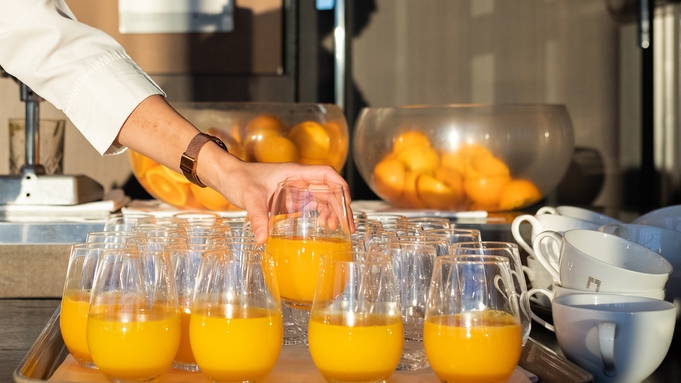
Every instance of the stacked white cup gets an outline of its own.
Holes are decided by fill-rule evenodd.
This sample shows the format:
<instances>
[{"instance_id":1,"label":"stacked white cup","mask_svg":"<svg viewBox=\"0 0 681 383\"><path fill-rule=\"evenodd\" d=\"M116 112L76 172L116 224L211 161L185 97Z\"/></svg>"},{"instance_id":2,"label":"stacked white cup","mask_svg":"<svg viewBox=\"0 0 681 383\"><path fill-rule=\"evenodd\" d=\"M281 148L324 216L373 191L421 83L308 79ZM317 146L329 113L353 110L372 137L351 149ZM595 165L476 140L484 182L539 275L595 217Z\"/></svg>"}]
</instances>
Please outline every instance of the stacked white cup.
<instances>
[{"instance_id":1,"label":"stacked white cup","mask_svg":"<svg viewBox=\"0 0 681 383\"><path fill-rule=\"evenodd\" d=\"M533 314L536 321L555 332L561 349L570 360L588 371L600 382L642 381L658 367L667 353L673 336L676 316L676 305L661 299L665 297L665 286L674 267L662 256L648 248L610 233L581 229L570 229L561 234L554 231L545 231L538 234L533 241L533 249L538 260L549 272L554 280L551 292L544 289L532 289L522 298L527 300L536 293L548 295L552 302L553 327ZM550 261L546 249L553 249L559 247L558 268Z\"/></svg>"}]
</instances>

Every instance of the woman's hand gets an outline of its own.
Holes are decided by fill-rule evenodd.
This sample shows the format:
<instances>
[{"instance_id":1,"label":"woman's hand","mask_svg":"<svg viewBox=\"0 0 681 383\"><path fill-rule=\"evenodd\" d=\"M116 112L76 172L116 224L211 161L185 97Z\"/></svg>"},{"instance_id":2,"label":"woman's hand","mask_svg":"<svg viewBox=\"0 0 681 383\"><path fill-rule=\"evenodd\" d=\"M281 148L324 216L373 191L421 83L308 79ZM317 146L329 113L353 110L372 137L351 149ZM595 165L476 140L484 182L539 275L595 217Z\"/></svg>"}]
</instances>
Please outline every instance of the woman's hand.
<instances>
[{"instance_id":1,"label":"woman's hand","mask_svg":"<svg viewBox=\"0 0 681 383\"><path fill-rule=\"evenodd\" d=\"M291 179L328 181L343 185L346 203L348 208L351 232L354 232L354 221L350 207L350 199L348 186L345 180L330 166L315 166L292 163L266 163L244 162L225 152L215 145L205 146L201 154L211 157L215 156L215 160L205 161L205 180L202 174L202 158L199 157L199 176L201 180L224 195L230 203L247 211L257 242L262 244L266 241L268 233L269 215L270 204L279 182Z\"/></svg>"}]
</instances>

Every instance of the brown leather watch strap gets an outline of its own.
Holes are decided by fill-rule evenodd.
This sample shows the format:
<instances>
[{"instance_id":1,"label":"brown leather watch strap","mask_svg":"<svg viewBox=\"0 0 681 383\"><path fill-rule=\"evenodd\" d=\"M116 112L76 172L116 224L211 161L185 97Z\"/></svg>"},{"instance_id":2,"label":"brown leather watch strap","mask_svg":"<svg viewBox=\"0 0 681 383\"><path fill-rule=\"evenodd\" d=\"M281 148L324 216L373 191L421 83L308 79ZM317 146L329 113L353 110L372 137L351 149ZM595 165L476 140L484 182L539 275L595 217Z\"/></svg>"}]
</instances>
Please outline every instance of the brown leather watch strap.
<instances>
[{"instance_id":1,"label":"brown leather watch strap","mask_svg":"<svg viewBox=\"0 0 681 383\"><path fill-rule=\"evenodd\" d=\"M201 149L207 142L212 141L226 151L228 150L225 144L217 137L204 133L199 133L191 140L186 150L181 157L180 168L187 179L191 182L201 187L207 187L200 180L197 175L196 172L198 161L198 156Z\"/></svg>"}]
</instances>

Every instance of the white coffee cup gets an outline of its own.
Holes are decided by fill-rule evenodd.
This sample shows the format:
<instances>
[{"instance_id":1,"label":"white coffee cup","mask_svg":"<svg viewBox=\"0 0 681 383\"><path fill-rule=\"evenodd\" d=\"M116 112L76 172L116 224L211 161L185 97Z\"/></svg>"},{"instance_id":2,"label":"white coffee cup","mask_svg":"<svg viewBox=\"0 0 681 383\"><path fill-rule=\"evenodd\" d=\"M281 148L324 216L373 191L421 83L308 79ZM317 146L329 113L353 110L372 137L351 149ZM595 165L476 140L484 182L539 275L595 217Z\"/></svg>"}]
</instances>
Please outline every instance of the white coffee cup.
<instances>
[{"instance_id":1,"label":"white coffee cup","mask_svg":"<svg viewBox=\"0 0 681 383\"><path fill-rule=\"evenodd\" d=\"M653 373L664 359L669 349L674 332L676 307L668 301L639 297L604 294L572 294L554 298L552 305L552 313L555 327L555 331L560 348L568 359L591 373L597 382L641 382Z\"/></svg>"},{"instance_id":2,"label":"white coffee cup","mask_svg":"<svg viewBox=\"0 0 681 383\"><path fill-rule=\"evenodd\" d=\"M594 292L567 288L563 287L559 284L554 282L549 289L539 288L534 288L529 290L521 298L524 305L530 306L529 302L542 296L549 301L549 305L543 307L550 307L551 302L556 298L564 295L579 294L598 294ZM657 290L659 291L647 292L626 293L612 292L606 294L631 296L635 296L647 298L663 300L665 296L665 290ZM537 316L534 312L530 311L530 314L533 320L548 329L554 332L554 326Z\"/></svg>"},{"instance_id":3,"label":"white coffee cup","mask_svg":"<svg viewBox=\"0 0 681 383\"><path fill-rule=\"evenodd\" d=\"M531 244L538 233L548 230L555 231L561 233L571 229L582 229L597 230L600 225L592 222L575 218L565 216L550 214L539 214L535 216L527 214L518 216L514 219L511 225L511 231L514 238L519 245L530 255L534 256L534 251ZM530 245L526 242L520 231L521 225L525 222L529 223L532 228L530 238ZM558 248L555 248L553 254L556 256L550 260L557 266Z\"/></svg>"},{"instance_id":4,"label":"white coffee cup","mask_svg":"<svg viewBox=\"0 0 681 383\"><path fill-rule=\"evenodd\" d=\"M676 316L681 319L681 232L670 230L663 228L637 224L611 224L599 227L599 231L613 234L641 245L659 254L672 264L673 269L666 284L666 299L676 304L679 309Z\"/></svg>"},{"instance_id":5,"label":"white coffee cup","mask_svg":"<svg viewBox=\"0 0 681 383\"><path fill-rule=\"evenodd\" d=\"M563 235L552 231L545 231L538 234L533 243L536 257L552 275L555 281L564 287L597 292L649 292L663 290L673 266L662 256L643 246L611 234L589 230L576 229L566 231ZM559 268L553 267L542 246L542 241L552 241L560 243Z\"/></svg>"},{"instance_id":6,"label":"white coffee cup","mask_svg":"<svg viewBox=\"0 0 681 383\"><path fill-rule=\"evenodd\" d=\"M559 206L557 207L545 206L537 210L536 215L548 214L564 216L587 221L602 225L613 223L621 223L621 221L609 216L588 209L572 206Z\"/></svg>"}]
</instances>

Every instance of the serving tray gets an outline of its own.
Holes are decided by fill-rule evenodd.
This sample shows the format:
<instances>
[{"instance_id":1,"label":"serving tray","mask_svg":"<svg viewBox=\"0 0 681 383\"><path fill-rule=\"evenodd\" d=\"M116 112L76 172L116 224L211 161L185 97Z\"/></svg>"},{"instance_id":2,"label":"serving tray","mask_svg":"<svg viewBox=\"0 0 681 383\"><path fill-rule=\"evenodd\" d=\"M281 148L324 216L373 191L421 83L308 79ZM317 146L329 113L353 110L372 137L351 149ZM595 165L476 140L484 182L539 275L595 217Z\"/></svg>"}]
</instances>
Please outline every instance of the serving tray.
<instances>
[{"instance_id":1,"label":"serving tray","mask_svg":"<svg viewBox=\"0 0 681 383\"><path fill-rule=\"evenodd\" d=\"M15 370L13 376L16 383L54 382L67 383L84 382L88 383L107 382L104 376L95 371L80 367L69 353L63 341L59 324L60 306L56 310L20 364ZM590 374L530 337L524 348L518 365L536 375L540 383L594 382ZM306 347L302 345L283 346L277 365L264 382L299 383L310 383L325 382L320 373L315 369ZM417 383L438 383L437 379L430 369L415 371L396 371L388 382L395 383L402 382ZM155 381L162 382L209 382L208 378L199 373L184 372L171 369L168 373ZM516 369L516 374L521 370Z\"/></svg>"}]
</instances>

